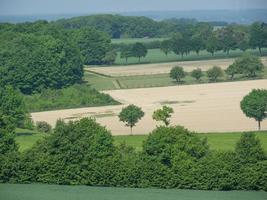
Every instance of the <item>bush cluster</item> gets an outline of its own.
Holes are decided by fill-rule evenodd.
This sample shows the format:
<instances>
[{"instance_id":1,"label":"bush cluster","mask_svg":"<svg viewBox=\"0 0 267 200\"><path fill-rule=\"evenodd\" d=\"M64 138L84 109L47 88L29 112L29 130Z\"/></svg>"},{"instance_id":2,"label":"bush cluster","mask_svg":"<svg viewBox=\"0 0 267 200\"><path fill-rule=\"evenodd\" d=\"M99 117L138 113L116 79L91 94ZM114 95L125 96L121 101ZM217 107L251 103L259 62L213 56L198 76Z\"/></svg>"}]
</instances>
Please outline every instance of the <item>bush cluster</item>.
<instances>
[{"instance_id":1,"label":"bush cluster","mask_svg":"<svg viewBox=\"0 0 267 200\"><path fill-rule=\"evenodd\" d=\"M158 127L151 133L143 145L143 151L138 153L132 148L123 144L119 146L114 146L113 139L110 132L98 124L92 119L85 118L78 121L66 123L62 121L58 121L55 128L54 133L47 137L41 142L37 143L33 148L20 154L13 142L0 145L1 154L0 165L0 182L64 184L77 185L128 187L146 187L169 188L213 190L263 190L267 191L267 159L258 139L254 135L249 133L243 134L234 151L219 152L210 150L206 140L180 126L170 127ZM11 140L11 136L6 133L0 136L6 138L0 141Z\"/></svg>"}]
</instances>

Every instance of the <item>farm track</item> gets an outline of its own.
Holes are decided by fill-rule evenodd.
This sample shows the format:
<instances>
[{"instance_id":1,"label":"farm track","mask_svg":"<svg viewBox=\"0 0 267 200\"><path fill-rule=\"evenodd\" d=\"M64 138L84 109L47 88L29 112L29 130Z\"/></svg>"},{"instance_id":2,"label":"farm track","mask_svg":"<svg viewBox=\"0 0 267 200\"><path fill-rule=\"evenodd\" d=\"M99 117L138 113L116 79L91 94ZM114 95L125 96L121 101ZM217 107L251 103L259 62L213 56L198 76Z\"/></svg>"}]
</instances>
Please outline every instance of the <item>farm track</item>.
<instances>
[{"instance_id":1,"label":"farm track","mask_svg":"<svg viewBox=\"0 0 267 200\"><path fill-rule=\"evenodd\" d=\"M115 113L111 116L109 115L102 117L95 117L97 121L111 130L113 135L124 135L129 133L128 129L123 123L119 122L117 115L123 107L129 104L135 104L143 109L145 113L145 117L134 128L134 134L147 134L159 124L152 120L152 114L154 110L159 108L164 104L171 106L175 112L172 118L172 125L182 125L193 131L204 132L215 132L244 131L255 130L257 126L256 122L252 119L247 118L240 109L240 102L245 95L255 88L262 88L267 89L267 80L256 80L252 81L248 81L206 84L196 85L174 86L166 87L116 90L104 91L105 93L109 94L115 99L121 102L124 105L84 108L32 113L33 121L46 121L54 126L58 118L67 120L72 119L78 119L82 117L97 116L97 113ZM262 122L262 129L267 129L267 121ZM93 116L89 113L95 113Z\"/></svg>"}]
</instances>

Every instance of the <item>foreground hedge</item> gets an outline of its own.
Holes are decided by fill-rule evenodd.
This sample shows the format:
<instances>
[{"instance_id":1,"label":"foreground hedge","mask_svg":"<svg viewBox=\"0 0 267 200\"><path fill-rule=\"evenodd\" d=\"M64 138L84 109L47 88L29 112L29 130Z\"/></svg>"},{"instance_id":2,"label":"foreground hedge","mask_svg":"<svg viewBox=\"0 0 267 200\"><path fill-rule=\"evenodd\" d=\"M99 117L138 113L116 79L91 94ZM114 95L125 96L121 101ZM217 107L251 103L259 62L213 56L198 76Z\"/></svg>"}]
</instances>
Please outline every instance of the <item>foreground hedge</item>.
<instances>
[{"instance_id":1,"label":"foreground hedge","mask_svg":"<svg viewBox=\"0 0 267 200\"><path fill-rule=\"evenodd\" d=\"M259 140L252 134L245 133L238 143L234 152L222 152L210 151L206 140L200 139L197 134L190 132L182 127L159 127L152 132L144 143L143 152L137 153L134 149L123 144L118 147L114 146L113 139L109 131L95 122L94 120L85 118L79 121L66 123L59 121L52 135L36 145L30 150L21 154L15 149L1 155L0 164L0 182L32 183L35 182L42 183L76 185L128 187L146 187L192 189L205 190L263 190L267 191L267 163L266 156L260 145Z\"/></svg>"}]
</instances>

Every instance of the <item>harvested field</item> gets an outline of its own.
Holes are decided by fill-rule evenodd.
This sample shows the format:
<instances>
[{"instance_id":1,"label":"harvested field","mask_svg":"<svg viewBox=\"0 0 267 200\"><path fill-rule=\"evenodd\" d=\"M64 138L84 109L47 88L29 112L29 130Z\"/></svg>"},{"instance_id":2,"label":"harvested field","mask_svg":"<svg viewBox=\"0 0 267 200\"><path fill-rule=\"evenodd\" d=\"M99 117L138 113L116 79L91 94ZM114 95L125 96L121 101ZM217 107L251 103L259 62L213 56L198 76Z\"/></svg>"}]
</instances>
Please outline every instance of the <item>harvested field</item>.
<instances>
[{"instance_id":1,"label":"harvested field","mask_svg":"<svg viewBox=\"0 0 267 200\"><path fill-rule=\"evenodd\" d=\"M52 125L55 125L56 120L60 118L62 119L71 120L89 116L96 117L97 121L111 130L113 135L124 135L129 134L129 128L125 127L123 123L119 122L117 115L126 104L135 104L141 107L145 113L145 117L137 125L133 130L134 134L147 134L159 124L152 120L152 114L154 110L160 108L165 103L172 107L175 112L172 118L172 124L178 124L187 127L188 129L200 132L216 132L239 131L244 131L255 130L257 126L256 122L252 119L247 118L240 109L240 102L245 95L255 88L263 88L267 89L267 80L258 80L254 81L248 81L221 83L194 85L165 87L124 90L118 90L104 91L125 105L84 108L32 113L33 121L46 121ZM267 130L267 119L262 124L262 128Z\"/></svg>"},{"instance_id":2,"label":"harvested field","mask_svg":"<svg viewBox=\"0 0 267 200\"><path fill-rule=\"evenodd\" d=\"M206 71L212 67L214 66L218 66L222 68L223 69L225 69L234 62L234 59L217 59L215 60L210 60L194 61L172 62L167 63L147 64L134 65L122 66L98 67L89 67L84 69L87 70L92 71L94 72L104 74L110 76L130 76L139 75L160 74L164 74L169 73L172 67L176 66L180 66L184 67L184 71L191 72L193 69L200 68L204 71ZM262 60L265 66L267 66L267 57L262 57Z\"/></svg>"}]
</instances>

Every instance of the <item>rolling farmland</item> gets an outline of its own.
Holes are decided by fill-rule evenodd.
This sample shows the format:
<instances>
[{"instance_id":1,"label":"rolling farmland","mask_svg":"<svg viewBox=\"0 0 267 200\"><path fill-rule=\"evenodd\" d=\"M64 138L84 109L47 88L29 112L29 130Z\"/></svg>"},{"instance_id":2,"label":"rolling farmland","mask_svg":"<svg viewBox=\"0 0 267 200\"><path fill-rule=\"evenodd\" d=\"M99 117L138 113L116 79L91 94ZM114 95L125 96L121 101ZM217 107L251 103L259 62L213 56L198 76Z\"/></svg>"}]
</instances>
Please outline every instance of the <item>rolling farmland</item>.
<instances>
[{"instance_id":1,"label":"rolling farmland","mask_svg":"<svg viewBox=\"0 0 267 200\"><path fill-rule=\"evenodd\" d=\"M248 131L257 129L257 125L255 121L246 117L242 112L239 105L242 98L254 88L267 88L267 80L258 80L254 81L248 81L206 84L196 85L149 88L125 90L116 90L104 91L115 99L122 103L122 105L73 109L61 110L44 112L32 113L33 121L46 121L54 126L57 119L72 120L79 119L83 117L95 117L99 123L106 126L113 134L120 135L129 134L129 130L123 123L119 122L117 115L123 107L129 104L134 104L140 106L145 111L145 116L134 129L134 134L147 134L159 124L152 120L152 112L165 104L173 107L175 112L172 118L171 124L182 125L193 131L206 132ZM263 121L262 125L263 129L267 126L267 122Z\"/></svg>"}]
</instances>

